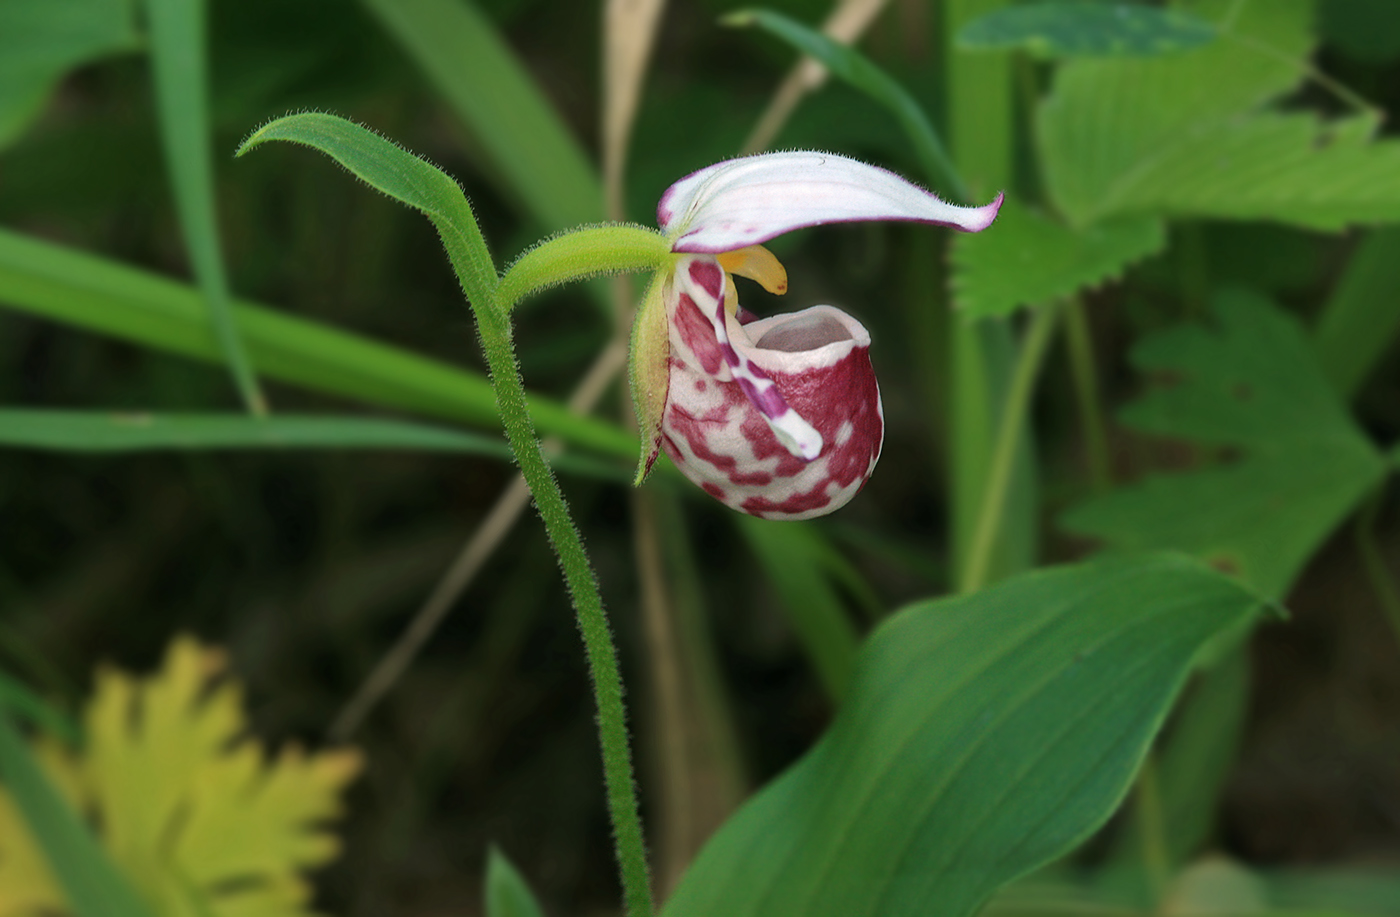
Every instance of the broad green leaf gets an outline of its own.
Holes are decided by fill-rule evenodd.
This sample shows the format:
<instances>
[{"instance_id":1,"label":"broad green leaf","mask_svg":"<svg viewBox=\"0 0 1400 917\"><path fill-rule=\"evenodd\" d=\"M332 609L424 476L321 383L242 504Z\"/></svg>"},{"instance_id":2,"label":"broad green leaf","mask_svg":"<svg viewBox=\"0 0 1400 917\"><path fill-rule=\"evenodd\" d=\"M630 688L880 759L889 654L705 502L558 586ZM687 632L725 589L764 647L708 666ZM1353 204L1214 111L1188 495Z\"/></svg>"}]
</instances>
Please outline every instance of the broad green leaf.
<instances>
[{"instance_id":1,"label":"broad green leaf","mask_svg":"<svg viewBox=\"0 0 1400 917\"><path fill-rule=\"evenodd\" d=\"M855 49L777 12L759 9L739 11L726 16L722 21L729 26L758 26L824 65L831 73L888 110L905 132L930 181L944 183L958 199L967 200L967 191L951 162L939 136L920 105L902 86Z\"/></svg>"},{"instance_id":2,"label":"broad green leaf","mask_svg":"<svg viewBox=\"0 0 1400 917\"><path fill-rule=\"evenodd\" d=\"M776 593L780 606L831 698L838 701L847 693L860 641L858 634L827 570L827 555L831 549L817 528L764 520L742 514L733 514L733 518Z\"/></svg>"},{"instance_id":3,"label":"broad green leaf","mask_svg":"<svg viewBox=\"0 0 1400 917\"><path fill-rule=\"evenodd\" d=\"M1192 51L1156 59L1079 59L1063 64L1056 69L1052 91L1037 111L1036 132L1047 190L1059 211L1075 225L1087 224L1108 212L1103 203L1113 197L1118 184L1178 146L1291 90L1303 79L1302 60L1309 50L1311 0L1276 0L1238 4L1230 0L1200 0L1175 7L1216 23L1223 22L1232 9L1238 12L1224 39Z\"/></svg>"},{"instance_id":4,"label":"broad green leaf","mask_svg":"<svg viewBox=\"0 0 1400 917\"><path fill-rule=\"evenodd\" d=\"M24 913L18 909L27 906L32 914L71 910L75 917L150 917L153 912L144 905L74 811L72 795L61 792L12 725L7 714L0 712L0 776L5 792L0 792L0 898L10 913Z\"/></svg>"},{"instance_id":5,"label":"broad green leaf","mask_svg":"<svg viewBox=\"0 0 1400 917\"><path fill-rule=\"evenodd\" d=\"M1249 699L1249 667L1247 647L1239 644L1199 674L1179 705L1156 750L1154 778L1149 789L1139 784L1126 818L1116 830L1117 846L1101 868L1095 882L1101 891L1129 894L1145 912L1157 910L1161 902L1156 900L1145 841L1143 792L1156 794L1150 804L1155 807L1160 836L1156 838L1166 868L1174 873L1198 853L1214 826L1220 798L1242 740Z\"/></svg>"},{"instance_id":6,"label":"broad green leaf","mask_svg":"<svg viewBox=\"0 0 1400 917\"><path fill-rule=\"evenodd\" d=\"M708 843L665 908L665 916L802 914L806 917L966 917L1002 885L1068 851L1107 819L1123 795L1199 652L1212 640L1247 627L1258 601L1235 583L1183 557L1161 555L1036 571L967 596L919 603L888 619L865 643L849 693L830 730L812 751L744 806Z\"/></svg>"},{"instance_id":7,"label":"broad green leaf","mask_svg":"<svg viewBox=\"0 0 1400 917\"><path fill-rule=\"evenodd\" d=\"M151 49L159 123L168 174L172 183L183 238L219 344L245 408L256 414L266 413L266 403L259 389L233 315L216 218L209 119L207 110L208 78L205 50L205 0L145 0L144 6L151 37Z\"/></svg>"},{"instance_id":8,"label":"broad green leaf","mask_svg":"<svg viewBox=\"0 0 1400 917\"><path fill-rule=\"evenodd\" d=\"M488 851L485 887L485 917L544 917L544 913L535 898L528 884L505 855L493 843Z\"/></svg>"},{"instance_id":9,"label":"broad green leaf","mask_svg":"<svg viewBox=\"0 0 1400 917\"><path fill-rule=\"evenodd\" d=\"M0 229L0 303L48 318L145 346L217 363L221 358L200 295L187 285L151 273ZM318 391L392 408L412 411L498 430L494 391L480 373L454 367L341 330L240 300L234 310L253 359L263 374ZM539 396L532 398L532 417L543 435L557 435L570 444L629 459L636 455L636 438L614 425L572 414L560 403Z\"/></svg>"},{"instance_id":10,"label":"broad green leaf","mask_svg":"<svg viewBox=\"0 0 1400 917\"><path fill-rule=\"evenodd\" d=\"M6 0L0 4L0 149L10 145L40 111L57 82L72 68L109 55L137 50L140 43L133 15L132 0Z\"/></svg>"},{"instance_id":11,"label":"broad green leaf","mask_svg":"<svg viewBox=\"0 0 1400 917\"><path fill-rule=\"evenodd\" d=\"M1219 34L1213 23L1181 11L1118 3L1086 2L1046 2L1023 6L1011 6L989 13L967 24L955 38L959 47L971 49L1022 48L1039 57L1090 56L1150 56L1192 49L1210 43Z\"/></svg>"},{"instance_id":12,"label":"broad green leaf","mask_svg":"<svg viewBox=\"0 0 1400 917\"><path fill-rule=\"evenodd\" d=\"M1314 344L1323 372L1346 400L1352 398L1379 363L1400 330L1400 258L1400 228L1379 229L1360 242L1323 308L1314 333Z\"/></svg>"},{"instance_id":13,"label":"broad green leaf","mask_svg":"<svg viewBox=\"0 0 1400 917\"><path fill-rule=\"evenodd\" d=\"M470 0L364 0L365 4L400 44L462 119L511 194L518 198L546 231L556 231L603 218L601 186L591 162L493 25Z\"/></svg>"},{"instance_id":14,"label":"broad green leaf","mask_svg":"<svg viewBox=\"0 0 1400 917\"><path fill-rule=\"evenodd\" d=\"M1119 278L1130 264L1160 252L1167 245L1163 221L1152 217L1126 217L1075 229L1007 199L998 215L994 231L954 236L951 253L954 305L965 319L1004 315L1022 306L1040 305Z\"/></svg>"},{"instance_id":15,"label":"broad green leaf","mask_svg":"<svg viewBox=\"0 0 1400 917\"><path fill-rule=\"evenodd\" d=\"M1243 577L1268 596L1282 596L1314 551L1384 475L1384 460L1350 418L1324 376L1299 324L1256 295L1238 292L1218 298L1213 329L1190 324L1153 335L1134 350L1132 360L1142 370L1169 378L1174 384L1145 396L1122 413L1123 423L1144 432L1237 451L1239 459L1185 474L1157 476L1073 508L1060 519L1065 527L1127 550L1170 548L1188 551Z\"/></svg>"},{"instance_id":16,"label":"broad green leaf","mask_svg":"<svg viewBox=\"0 0 1400 917\"><path fill-rule=\"evenodd\" d=\"M1122 213L1154 213L1168 216L1278 221L1316 230L1335 231L1356 223L1400 222L1400 140L1372 141L1373 121L1367 115L1328 123L1310 114L1262 114L1189 132L1106 187L1090 215L1095 219Z\"/></svg>"}]
</instances>

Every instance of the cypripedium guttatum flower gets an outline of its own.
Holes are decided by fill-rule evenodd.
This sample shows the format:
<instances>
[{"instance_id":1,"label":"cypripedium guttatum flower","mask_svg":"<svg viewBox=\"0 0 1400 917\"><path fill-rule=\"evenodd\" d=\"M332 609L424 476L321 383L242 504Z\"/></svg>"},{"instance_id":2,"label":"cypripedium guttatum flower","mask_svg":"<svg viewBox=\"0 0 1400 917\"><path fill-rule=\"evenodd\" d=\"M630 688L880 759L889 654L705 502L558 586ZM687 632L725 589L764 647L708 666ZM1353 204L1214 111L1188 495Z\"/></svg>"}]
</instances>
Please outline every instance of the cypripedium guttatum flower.
<instances>
[{"instance_id":1,"label":"cypripedium guttatum flower","mask_svg":"<svg viewBox=\"0 0 1400 917\"><path fill-rule=\"evenodd\" d=\"M846 504L867 481L880 455L884 427L879 391L869 357L870 336L857 320L828 304L760 320L739 306L732 274L752 279L776 294L787 292L786 271L762 243L794 229L830 223L885 220L920 222L977 232L992 224L1003 198L981 207L956 207L891 172L834 154L798 151L758 155L719 163L686 176L666 190L658 206L658 224L671 242L671 256L653 279L633 329L631 381L642 437L640 482L663 449L686 477L729 507L764 518L798 520L826 514Z\"/></svg>"}]
</instances>

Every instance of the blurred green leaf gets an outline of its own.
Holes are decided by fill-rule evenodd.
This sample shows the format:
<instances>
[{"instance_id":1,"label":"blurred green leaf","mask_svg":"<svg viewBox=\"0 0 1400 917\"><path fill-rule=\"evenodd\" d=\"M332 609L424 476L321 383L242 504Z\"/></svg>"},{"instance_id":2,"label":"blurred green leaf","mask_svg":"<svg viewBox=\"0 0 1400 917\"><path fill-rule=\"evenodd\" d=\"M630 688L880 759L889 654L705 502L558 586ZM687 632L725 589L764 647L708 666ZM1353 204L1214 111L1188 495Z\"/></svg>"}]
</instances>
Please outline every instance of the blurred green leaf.
<instances>
[{"instance_id":1,"label":"blurred green leaf","mask_svg":"<svg viewBox=\"0 0 1400 917\"><path fill-rule=\"evenodd\" d=\"M828 569L828 557L833 550L816 527L761 519L744 514L734 514L733 518L747 541L767 580L776 591L783 611L831 698L839 702L846 694L854 667L860 640Z\"/></svg>"},{"instance_id":2,"label":"blurred green leaf","mask_svg":"<svg viewBox=\"0 0 1400 917\"><path fill-rule=\"evenodd\" d=\"M1029 573L967 596L916 604L893 616L865 643L848 696L830 730L811 752L742 808L706 845L664 911L667 916L776 914L964 917L1005 883L1066 852L1106 820L1122 797L1200 650L1211 640L1246 627L1258 602L1238 585L1184 557L1151 556Z\"/></svg>"},{"instance_id":3,"label":"blurred green leaf","mask_svg":"<svg viewBox=\"0 0 1400 917\"><path fill-rule=\"evenodd\" d=\"M1295 87L1303 77L1302 61L1312 43L1309 28L1312 0L1272 0L1266 3L1235 4L1230 0L1203 0L1193 8L1205 19L1221 22L1233 7L1239 11L1229 33L1236 38L1172 56L1154 59L1083 59L1066 62L1056 69L1052 91L1037 112L1036 133L1047 191L1061 214L1073 224L1083 225L1116 212L1113 207L1121 183L1132 183L1138 170L1149 167L1181 145L1189 146L1196 137L1213 132Z\"/></svg>"},{"instance_id":4,"label":"blurred green leaf","mask_svg":"<svg viewBox=\"0 0 1400 917\"><path fill-rule=\"evenodd\" d=\"M1010 6L987 14L965 25L955 37L958 47L977 50L1021 48L1041 57L1086 56L1151 56L1193 49L1212 41L1219 35L1214 24L1182 11L1121 3L1084 2L1045 2L1032 5Z\"/></svg>"},{"instance_id":5,"label":"blurred green leaf","mask_svg":"<svg viewBox=\"0 0 1400 917\"><path fill-rule=\"evenodd\" d=\"M97 256L80 253L0 229L0 303L127 341L212 362L221 360L199 293L186 285ZM328 393L387 407L409 410L494 429L499 427L493 390L482 374L450 366L334 328L240 301L234 310L254 360L265 375ZM637 452L636 438L619 427L591 418L572 415L563 405L539 396L532 399L532 415L542 434L559 436L567 442L631 460Z\"/></svg>"},{"instance_id":6,"label":"blurred green leaf","mask_svg":"<svg viewBox=\"0 0 1400 917\"><path fill-rule=\"evenodd\" d=\"M0 4L0 150L12 143L37 115L58 81L72 68L109 55L137 50L141 41L135 27L132 0L6 0Z\"/></svg>"},{"instance_id":7,"label":"blurred green leaf","mask_svg":"<svg viewBox=\"0 0 1400 917\"><path fill-rule=\"evenodd\" d=\"M234 320L216 221L209 119L207 109L208 79L205 49L205 0L145 0L146 17L150 29L156 100L168 174L172 183L182 234L222 352L245 407L255 414L264 414L267 408Z\"/></svg>"},{"instance_id":8,"label":"blurred green leaf","mask_svg":"<svg viewBox=\"0 0 1400 917\"><path fill-rule=\"evenodd\" d=\"M1356 223L1400 222L1400 140L1373 141L1374 120L1367 115L1328 123L1310 114L1262 114L1247 119L1225 121L1180 138L1113 182L1088 213L1094 220L1120 213L1153 213L1176 216L1278 221L1316 230L1335 231Z\"/></svg>"},{"instance_id":9,"label":"blurred green leaf","mask_svg":"<svg viewBox=\"0 0 1400 917\"><path fill-rule=\"evenodd\" d=\"M528 884L501 850L493 844L489 847L485 887L485 917L544 917L544 913L535 898Z\"/></svg>"},{"instance_id":10,"label":"blurred green leaf","mask_svg":"<svg viewBox=\"0 0 1400 917\"><path fill-rule=\"evenodd\" d=\"M47 859L49 867L77 917L151 917L152 912L145 906L68 803L44 774L22 737L14 729L7 714L0 712L0 777L23 816L26 824Z\"/></svg>"},{"instance_id":11,"label":"blurred green leaf","mask_svg":"<svg viewBox=\"0 0 1400 917\"><path fill-rule=\"evenodd\" d=\"M1128 550L1171 548L1188 551L1240 575L1268 596L1282 596L1316 548L1384 475L1384 461L1349 416L1319 368L1306 336L1296 321L1257 295L1239 292L1217 298L1214 329L1192 324L1170 329L1145 339L1131 354L1135 365L1174 383L1140 399L1121 414L1122 423L1142 432L1231 448L1240 454L1236 461L1188 473L1154 478L1074 507L1060 519L1064 527Z\"/></svg>"},{"instance_id":12,"label":"blurred green leaf","mask_svg":"<svg viewBox=\"0 0 1400 917\"><path fill-rule=\"evenodd\" d=\"M1319 4L1319 30L1326 41L1354 59L1370 63L1384 63L1400 56L1400 30L1395 27L1396 7L1393 0L1325 0Z\"/></svg>"},{"instance_id":13,"label":"blurred green leaf","mask_svg":"<svg viewBox=\"0 0 1400 917\"><path fill-rule=\"evenodd\" d=\"M1322 369L1345 400L1353 397L1383 357L1400 330L1400 228L1385 228L1373 232L1360 242L1322 309L1314 334L1314 343Z\"/></svg>"},{"instance_id":14,"label":"blurred green leaf","mask_svg":"<svg viewBox=\"0 0 1400 917\"><path fill-rule=\"evenodd\" d=\"M594 166L500 34L470 0L363 0L367 7L399 42L465 124L508 189L546 231L556 231L603 218L601 187Z\"/></svg>"},{"instance_id":15,"label":"blurred green leaf","mask_svg":"<svg viewBox=\"0 0 1400 917\"><path fill-rule=\"evenodd\" d=\"M824 65L831 73L888 110L905 132L930 182L945 185L958 200L968 201L967 189L952 163L936 131L918 102L897 82L855 49L773 10L740 10L725 16L721 22L731 26L758 26Z\"/></svg>"},{"instance_id":16,"label":"blurred green leaf","mask_svg":"<svg viewBox=\"0 0 1400 917\"><path fill-rule=\"evenodd\" d=\"M1006 314L1018 308L1049 302L1120 277L1128 265L1162 251L1167 242L1163 221L1152 217L1126 217L1098 223L1082 229L1071 228L1008 199L1003 204L993 231L974 234L956 234L952 241L951 259L954 269L951 279L955 305L966 320Z\"/></svg>"}]
</instances>

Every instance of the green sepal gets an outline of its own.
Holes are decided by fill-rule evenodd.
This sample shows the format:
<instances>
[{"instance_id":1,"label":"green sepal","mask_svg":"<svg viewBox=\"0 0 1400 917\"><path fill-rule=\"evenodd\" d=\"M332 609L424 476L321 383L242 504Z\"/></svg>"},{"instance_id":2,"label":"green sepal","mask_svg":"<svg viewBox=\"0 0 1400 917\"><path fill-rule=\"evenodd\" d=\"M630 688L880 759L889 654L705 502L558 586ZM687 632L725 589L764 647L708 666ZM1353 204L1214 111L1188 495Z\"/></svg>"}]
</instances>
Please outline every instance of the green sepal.
<instances>
[{"instance_id":1,"label":"green sepal","mask_svg":"<svg viewBox=\"0 0 1400 917\"><path fill-rule=\"evenodd\" d=\"M506 311L531 294L565 283L599 276L657 269L670 253L670 241L657 230L634 224L607 223L581 227L550 237L524 252L506 271L501 279L498 295L499 302Z\"/></svg>"},{"instance_id":2,"label":"green sepal","mask_svg":"<svg viewBox=\"0 0 1400 917\"><path fill-rule=\"evenodd\" d=\"M661 442L661 426L668 394L670 345L668 316L665 302L673 268L669 260L654 276L635 315L629 350L629 376L641 445L637 473L633 483L637 487L645 480L658 456Z\"/></svg>"}]
</instances>

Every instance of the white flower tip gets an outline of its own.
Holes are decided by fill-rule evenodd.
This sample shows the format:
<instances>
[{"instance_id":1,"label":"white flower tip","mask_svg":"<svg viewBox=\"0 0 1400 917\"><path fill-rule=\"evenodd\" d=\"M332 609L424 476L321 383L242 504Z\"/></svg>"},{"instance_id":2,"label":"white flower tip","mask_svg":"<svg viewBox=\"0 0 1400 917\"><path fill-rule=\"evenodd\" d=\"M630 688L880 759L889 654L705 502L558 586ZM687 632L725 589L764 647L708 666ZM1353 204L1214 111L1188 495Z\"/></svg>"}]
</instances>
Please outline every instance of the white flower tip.
<instances>
[{"instance_id":1,"label":"white flower tip","mask_svg":"<svg viewBox=\"0 0 1400 917\"><path fill-rule=\"evenodd\" d=\"M967 215L962 222L950 224L955 228L968 232L979 232L987 228L993 223L997 216L1004 200L1004 192L999 192L994 200L990 203L981 207L967 209Z\"/></svg>"},{"instance_id":2,"label":"white flower tip","mask_svg":"<svg viewBox=\"0 0 1400 917\"><path fill-rule=\"evenodd\" d=\"M820 454L824 444L822 435L809 423L794 411L790 409L776 418L766 418L776 438L792 454L809 462L815 460Z\"/></svg>"}]
</instances>

